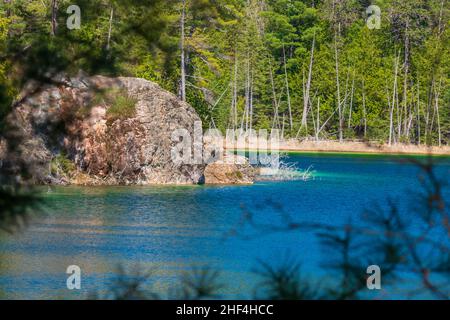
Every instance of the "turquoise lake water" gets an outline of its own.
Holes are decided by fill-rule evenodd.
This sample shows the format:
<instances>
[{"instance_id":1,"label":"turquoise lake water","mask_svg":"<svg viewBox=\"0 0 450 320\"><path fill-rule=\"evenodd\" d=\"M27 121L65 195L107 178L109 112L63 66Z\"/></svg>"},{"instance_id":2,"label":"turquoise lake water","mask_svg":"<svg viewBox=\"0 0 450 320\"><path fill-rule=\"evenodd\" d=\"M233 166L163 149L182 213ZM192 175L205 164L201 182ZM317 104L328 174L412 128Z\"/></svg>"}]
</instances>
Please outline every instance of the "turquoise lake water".
<instances>
[{"instance_id":1,"label":"turquoise lake water","mask_svg":"<svg viewBox=\"0 0 450 320\"><path fill-rule=\"evenodd\" d=\"M45 215L34 217L27 229L18 234L0 236L0 297L9 299L68 298L82 298L94 291L101 292L110 284L119 264L129 269L136 266L151 271L155 290L164 293L175 285L183 271L206 266L221 270L221 283L226 284L220 293L222 298L251 298L258 279L252 270L258 265L258 259L276 264L289 256L301 261L303 274L323 282L332 277L332 272L323 266L323 258L334 253L322 251L315 234L300 232L271 232L245 223L244 214L250 212L257 223L272 226L278 225L281 220L280 212L287 214L294 220L341 225L351 220L356 223L364 210L386 202L387 197L396 198L403 203L415 204L413 191L418 185L418 169L413 165L400 162L401 156L314 154L289 154L285 161L303 170L313 165L313 176L307 181L258 182L250 186L110 187L52 187L45 195L47 206ZM82 271L82 290L69 292L66 287L66 268L70 265L79 265ZM437 157L437 173L446 181L450 176L450 158ZM402 214L409 214L406 208Z\"/></svg>"}]
</instances>

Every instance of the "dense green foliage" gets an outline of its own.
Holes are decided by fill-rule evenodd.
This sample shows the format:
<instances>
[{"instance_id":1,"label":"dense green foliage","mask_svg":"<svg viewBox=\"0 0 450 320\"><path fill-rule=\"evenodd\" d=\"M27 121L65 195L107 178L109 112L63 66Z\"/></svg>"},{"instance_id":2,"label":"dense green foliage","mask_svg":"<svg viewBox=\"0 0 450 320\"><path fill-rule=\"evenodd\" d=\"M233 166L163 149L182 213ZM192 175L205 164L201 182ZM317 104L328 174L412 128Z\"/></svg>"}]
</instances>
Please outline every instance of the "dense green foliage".
<instances>
[{"instance_id":1,"label":"dense green foliage","mask_svg":"<svg viewBox=\"0 0 450 320\"><path fill-rule=\"evenodd\" d=\"M416 0L410 1L388 0L373 1L353 0L171 0L167 1L111 0L75 1L81 10L81 29L68 30L65 23L71 14L65 11L74 1L60 0L3 0L0 15L0 50L2 57L0 65L0 89L3 114L28 79L48 80L49 76L60 71L75 73L81 70L93 74L136 76L157 82L163 87L182 96L181 45L183 49L186 99L197 109L206 127L231 128L280 128L287 137L309 137L319 139L366 139L394 143L398 142L448 144L450 137L450 109L449 8L447 0ZM371 3L381 7L381 29L368 29L366 9Z\"/></svg>"}]
</instances>

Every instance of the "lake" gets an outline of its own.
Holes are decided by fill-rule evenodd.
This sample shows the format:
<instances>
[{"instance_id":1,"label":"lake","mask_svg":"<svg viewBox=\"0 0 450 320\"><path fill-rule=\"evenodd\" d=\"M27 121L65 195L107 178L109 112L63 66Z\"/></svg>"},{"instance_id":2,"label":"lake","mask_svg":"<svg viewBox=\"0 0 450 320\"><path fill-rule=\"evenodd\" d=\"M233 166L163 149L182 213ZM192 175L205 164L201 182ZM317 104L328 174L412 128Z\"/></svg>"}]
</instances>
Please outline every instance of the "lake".
<instances>
[{"instance_id":1,"label":"lake","mask_svg":"<svg viewBox=\"0 0 450 320\"><path fill-rule=\"evenodd\" d=\"M296 232L272 232L282 221L283 214L294 220L341 225L351 220L357 224L361 213L377 204L383 205L389 197L408 203L413 200L413 191L418 185L418 169L414 165L402 163L399 156L298 153L292 153L283 160L303 170L312 165L313 172L310 179L295 181L263 181L247 186L180 186L112 187L52 187L43 189L47 204L45 214L34 217L27 228L22 233L0 236L0 298L24 299L83 298L95 291L100 293L110 285L118 266L151 270L153 287L163 295L177 284L179 277L184 271L207 266L221 271L220 281L225 285L220 292L220 298L252 298L260 278L253 272L260 260L275 264L291 257L301 263L303 274L310 278L325 282L333 277L332 271L323 266L324 253L314 233ZM66 287L66 267L77 264L82 270L82 290L69 291ZM450 175L450 158L436 157L439 176L447 180ZM252 226L246 218L250 214L258 226ZM368 293L373 298L378 293ZM450 197L447 189L446 198Z\"/></svg>"}]
</instances>

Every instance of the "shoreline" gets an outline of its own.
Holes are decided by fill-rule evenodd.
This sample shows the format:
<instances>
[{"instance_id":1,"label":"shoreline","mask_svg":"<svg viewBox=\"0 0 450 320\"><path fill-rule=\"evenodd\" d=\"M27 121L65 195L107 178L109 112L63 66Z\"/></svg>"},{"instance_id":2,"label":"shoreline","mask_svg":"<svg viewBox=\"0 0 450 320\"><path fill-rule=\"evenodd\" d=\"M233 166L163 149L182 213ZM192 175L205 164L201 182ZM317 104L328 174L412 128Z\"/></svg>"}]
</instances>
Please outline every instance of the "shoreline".
<instances>
[{"instance_id":1,"label":"shoreline","mask_svg":"<svg viewBox=\"0 0 450 320\"><path fill-rule=\"evenodd\" d=\"M437 156L450 156L450 146L433 146L431 147L423 145L403 144L396 144L391 146L372 143L368 143L356 141L346 141L341 143L337 141L328 140L318 141L306 141L286 140L279 143L278 151L282 152L295 153L318 153L341 154L382 155L411 155L424 156L428 155ZM244 150L255 151L259 149L256 143L248 143L247 145L237 144L230 148L224 143L225 150Z\"/></svg>"}]
</instances>

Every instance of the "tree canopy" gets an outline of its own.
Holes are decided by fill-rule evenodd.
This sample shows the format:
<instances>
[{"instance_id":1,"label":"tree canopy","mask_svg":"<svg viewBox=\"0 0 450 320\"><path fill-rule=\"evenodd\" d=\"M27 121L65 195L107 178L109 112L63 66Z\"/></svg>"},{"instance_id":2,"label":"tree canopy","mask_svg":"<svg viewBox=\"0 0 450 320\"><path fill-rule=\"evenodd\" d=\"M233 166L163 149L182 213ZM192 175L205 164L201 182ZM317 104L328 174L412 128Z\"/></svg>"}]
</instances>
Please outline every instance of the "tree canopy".
<instances>
[{"instance_id":1,"label":"tree canopy","mask_svg":"<svg viewBox=\"0 0 450 320\"><path fill-rule=\"evenodd\" d=\"M279 128L288 137L324 139L360 139L381 141L387 143L448 144L450 138L449 43L449 3L442 0L425 1L421 0L408 1L386 0L373 2L380 8L380 29L372 28L366 22L375 12L367 10L371 1L343 0L168 0L141 1L137 0L77 0L81 13L80 28L71 30L65 25L71 14L66 11L72 3L66 0L3 0L0 16L0 87L2 114L6 114L26 81L31 79L48 80L52 74L60 72L75 73L82 69L86 73L142 77L156 82L166 89L186 98L200 114L205 127L230 128Z\"/></svg>"}]
</instances>

